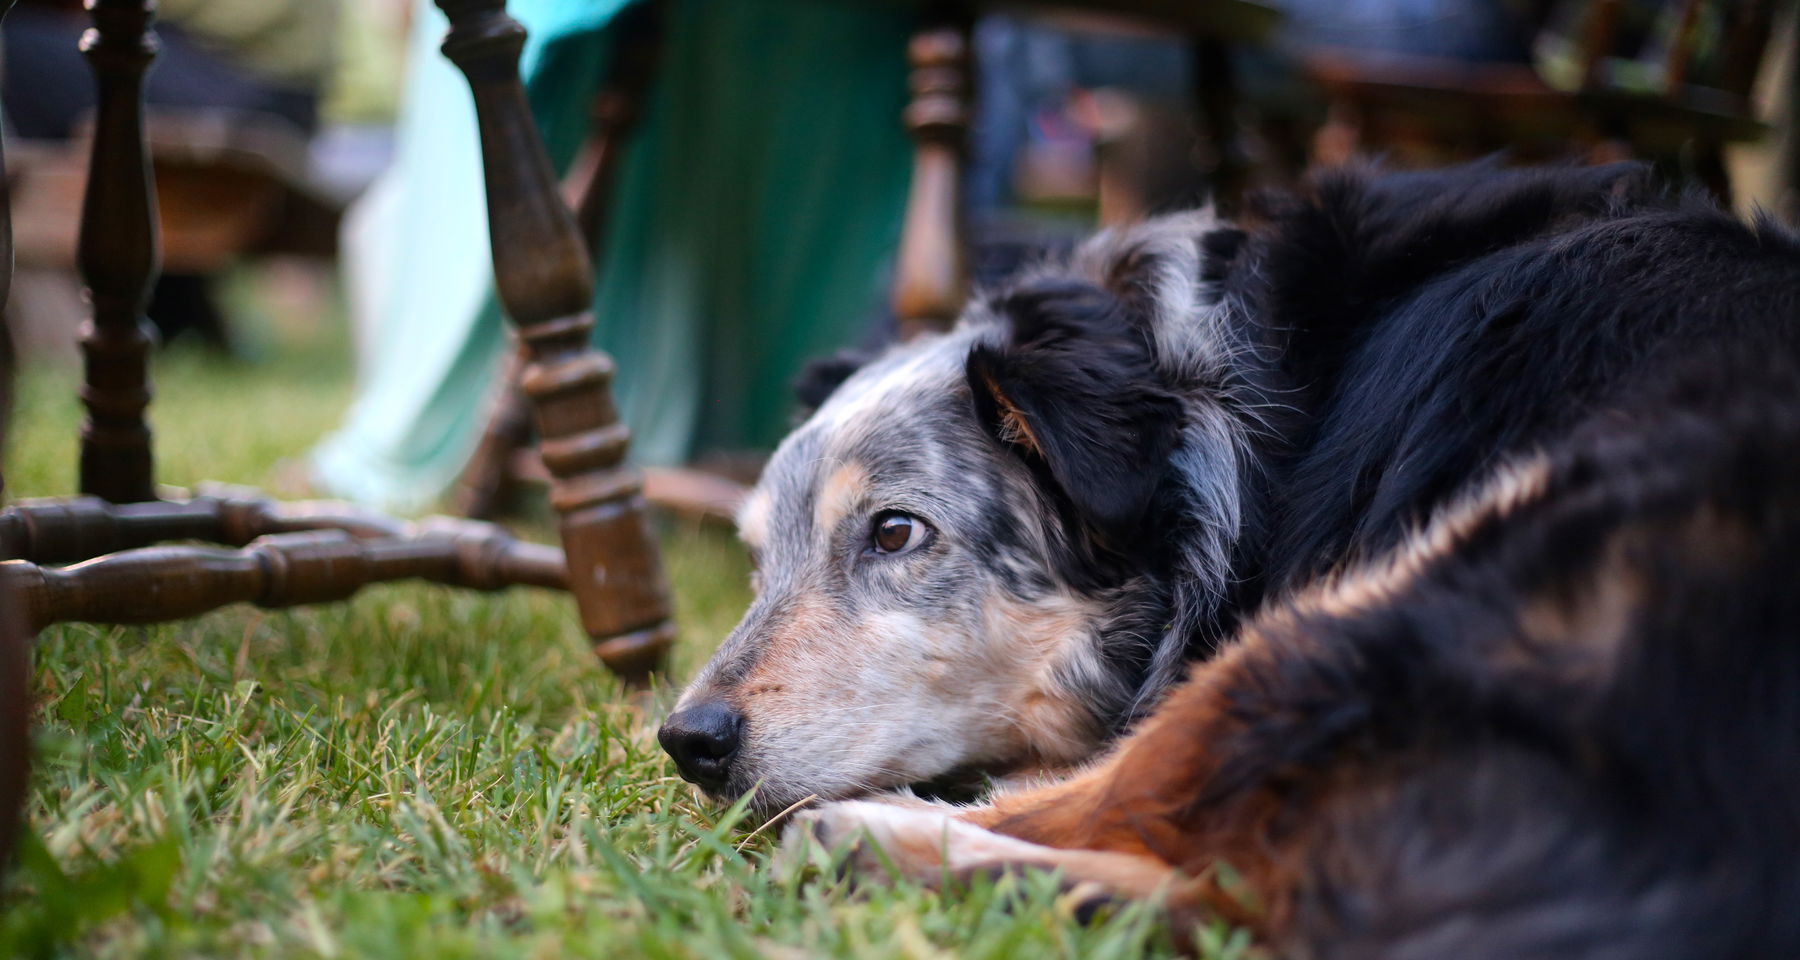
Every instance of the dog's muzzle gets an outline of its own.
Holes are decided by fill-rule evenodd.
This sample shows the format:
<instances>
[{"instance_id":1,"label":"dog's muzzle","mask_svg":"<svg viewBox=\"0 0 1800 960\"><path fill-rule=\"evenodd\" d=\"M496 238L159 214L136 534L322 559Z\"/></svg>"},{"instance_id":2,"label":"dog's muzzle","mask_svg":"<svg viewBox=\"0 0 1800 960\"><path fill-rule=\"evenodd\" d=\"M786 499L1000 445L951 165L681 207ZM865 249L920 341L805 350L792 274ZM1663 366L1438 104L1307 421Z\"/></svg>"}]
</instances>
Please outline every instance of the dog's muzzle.
<instances>
[{"instance_id":1,"label":"dog's muzzle","mask_svg":"<svg viewBox=\"0 0 1800 960\"><path fill-rule=\"evenodd\" d=\"M722 790L728 779L731 764L741 744L744 716L722 702L714 700L701 703L671 715L658 731L658 742L673 759L682 778L711 792Z\"/></svg>"}]
</instances>

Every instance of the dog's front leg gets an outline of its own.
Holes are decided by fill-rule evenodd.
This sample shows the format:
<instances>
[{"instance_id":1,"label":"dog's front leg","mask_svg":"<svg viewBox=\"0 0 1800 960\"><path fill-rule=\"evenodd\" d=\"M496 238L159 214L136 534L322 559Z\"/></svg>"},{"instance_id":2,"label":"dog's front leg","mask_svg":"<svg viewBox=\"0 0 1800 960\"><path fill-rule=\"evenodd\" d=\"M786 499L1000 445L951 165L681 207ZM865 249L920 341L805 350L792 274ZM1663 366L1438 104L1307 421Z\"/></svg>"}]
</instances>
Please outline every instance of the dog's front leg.
<instances>
[{"instance_id":1,"label":"dog's front leg","mask_svg":"<svg viewBox=\"0 0 1800 960\"><path fill-rule=\"evenodd\" d=\"M986 807L960 808L934 804L863 800L832 803L800 816L783 837L783 857L802 858L809 846L840 851L845 868L857 877L874 880L895 877L933 886L964 883L978 876L996 876L1024 869L1057 871L1079 914L1115 900L1160 900L1179 884L1180 876L1167 864L1148 856L1092 850L1059 849L1000 834L976 824L991 811Z\"/></svg>"}]
</instances>

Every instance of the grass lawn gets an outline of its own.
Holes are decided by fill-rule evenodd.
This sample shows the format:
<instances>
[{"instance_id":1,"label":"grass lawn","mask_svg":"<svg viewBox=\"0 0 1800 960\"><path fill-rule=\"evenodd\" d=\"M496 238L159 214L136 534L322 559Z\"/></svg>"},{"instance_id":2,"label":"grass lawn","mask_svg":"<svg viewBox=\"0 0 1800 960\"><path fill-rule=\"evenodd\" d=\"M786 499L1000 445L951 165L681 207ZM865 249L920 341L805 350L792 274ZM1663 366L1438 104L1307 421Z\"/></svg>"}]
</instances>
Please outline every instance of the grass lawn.
<instances>
[{"instance_id":1,"label":"grass lawn","mask_svg":"<svg viewBox=\"0 0 1800 960\"><path fill-rule=\"evenodd\" d=\"M1006 880L952 898L913 888L851 890L827 868L784 874L765 867L772 838L695 799L654 744L654 730L676 687L629 696L593 660L567 597L521 589L490 596L405 584L370 588L351 602L282 613L235 607L192 622L144 629L77 625L48 630L37 645L37 767L22 858L0 918L0 956L529 957L1134 957L1167 953L1166 934L1134 909L1086 927L1074 923L1043 877ZM281 331L259 361L240 365L176 351L158 361L155 415L160 479L180 485L208 478L265 485L335 423L349 397L351 377L341 331ZM665 539L683 634L672 683L692 670L734 622L746 601L746 564L729 537L706 529L669 529ZM6 465L13 496L48 495L72 490L78 413L70 371L26 371ZM1212 930L1216 956L1242 955L1241 942Z\"/></svg>"}]
</instances>

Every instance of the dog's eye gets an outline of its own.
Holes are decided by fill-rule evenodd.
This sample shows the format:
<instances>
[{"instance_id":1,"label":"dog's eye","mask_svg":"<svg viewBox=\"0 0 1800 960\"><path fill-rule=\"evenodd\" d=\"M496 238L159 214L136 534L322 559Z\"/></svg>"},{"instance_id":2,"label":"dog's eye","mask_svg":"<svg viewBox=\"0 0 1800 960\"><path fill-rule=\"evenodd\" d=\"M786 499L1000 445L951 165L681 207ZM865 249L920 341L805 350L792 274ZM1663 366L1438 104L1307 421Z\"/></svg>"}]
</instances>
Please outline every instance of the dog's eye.
<instances>
[{"instance_id":1,"label":"dog's eye","mask_svg":"<svg viewBox=\"0 0 1800 960\"><path fill-rule=\"evenodd\" d=\"M894 555L907 553L918 548L925 541L929 528L923 520L898 511L888 511L877 515L874 520L871 536L872 548L877 554Z\"/></svg>"}]
</instances>

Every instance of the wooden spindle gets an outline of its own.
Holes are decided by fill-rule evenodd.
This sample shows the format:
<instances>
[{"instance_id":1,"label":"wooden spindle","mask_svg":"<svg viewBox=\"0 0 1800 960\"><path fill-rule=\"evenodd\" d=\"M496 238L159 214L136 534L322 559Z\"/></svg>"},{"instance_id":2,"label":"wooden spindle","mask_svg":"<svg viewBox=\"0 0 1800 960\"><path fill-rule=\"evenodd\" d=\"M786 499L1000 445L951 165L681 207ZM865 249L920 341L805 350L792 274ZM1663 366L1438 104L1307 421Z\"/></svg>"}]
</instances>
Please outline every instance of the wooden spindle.
<instances>
[{"instance_id":1,"label":"wooden spindle","mask_svg":"<svg viewBox=\"0 0 1800 960\"><path fill-rule=\"evenodd\" d=\"M468 589L494 590L517 584L561 589L566 581L561 554L552 547L518 541L486 523L440 520L404 537L358 538L338 529L269 535L238 549L192 546L160 546L114 553L60 569L19 560L0 561L0 589L10 590L30 632L66 621L119 624L146 624L193 617L236 602L276 608L343 600L371 584L416 578Z\"/></svg>"},{"instance_id":2,"label":"wooden spindle","mask_svg":"<svg viewBox=\"0 0 1800 960\"><path fill-rule=\"evenodd\" d=\"M521 348L509 352L498 373L499 391L493 398L475 451L459 476L453 498L456 512L466 517L490 521L505 513L512 501L519 482L512 469L513 458L529 447L532 438L530 401L519 383L528 359Z\"/></svg>"},{"instance_id":3,"label":"wooden spindle","mask_svg":"<svg viewBox=\"0 0 1800 960\"><path fill-rule=\"evenodd\" d=\"M534 404L543 459L552 476L551 502L559 517L572 591L601 660L628 679L640 679L659 664L674 635L667 590L648 521L639 474L623 464L629 437L611 397L614 361L590 347L592 284L582 239L560 195L528 105L518 66L526 32L505 13L503 0L435 0L451 22L442 50L468 77L479 123L496 282L502 305L519 332L529 358L520 381Z\"/></svg>"},{"instance_id":4,"label":"wooden spindle","mask_svg":"<svg viewBox=\"0 0 1800 960\"><path fill-rule=\"evenodd\" d=\"M611 198L625 149L640 120L648 94L661 60L664 10L662 0L642 0L621 10L615 32L614 56L605 82L592 104L590 135L563 181L581 233L590 245L590 260L598 261Z\"/></svg>"},{"instance_id":5,"label":"wooden spindle","mask_svg":"<svg viewBox=\"0 0 1800 960\"><path fill-rule=\"evenodd\" d=\"M616 52L606 80L591 106L591 129L563 180L562 189L567 203L574 210L578 229L589 245L589 262L599 263L613 189L626 145L641 116L644 101L660 60L663 10L661 0L643 0L622 10L614 28ZM527 447L531 438L530 403L518 382L527 357L520 351L509 358L501 370L501 390L494 400L479 444L459 479L455 498L460 514L486 520L504 512L522 479L511 468L517 455Z\"/></svg>"},{"instance_id":6,"label":"wooden spindle","mask_svg":"<svg viewBox=\"0 0 1800 960\"><path fill-rule=\"evenodd\" d=\"M934 26L914 35L909 45L911 99L903 118L914 143L914 160L892 295L892 306L904 340L925 331L948 329L959 314L969 294L963 232L962 178L969 120L969 37L965 26Z\"/></svg>"},{"instance_id":7,"label":"wooden spindle","mask_svg":"<svg viewBox=\"0 0 1800 960\"><path fill-rule=\"evenodd\" d=\"M342 501L277 502L252 489L226 485L203 485L197 497L117 505L95 497L53 498L24 501L0 513L0 559L21 559L42 564L76 563L106 554L176 540L195 540L240 547L265 535L316 530L340 530L362 539L407 536L414 526Z\"/></svg>"},{"instance_id":8,"label":"wooden spindle","mask_svg":"<svg viewBox=\"0 0 1800 960\"><path fill-rule=\"evenodd\" d=\"M78 263L92 311L79 336L86 365L82 396L88 415L82 427L79 482L81 491L119 503L154 499L151 433L144 414L150 399L148 358L155 339L144 313L159 262L155 200L144 132L143 75L159 48L152 28L155 0L85 0L94 22L80 42L96 77L98 95L92 151L80 229Z\"/></svg>"}]
</instances>

